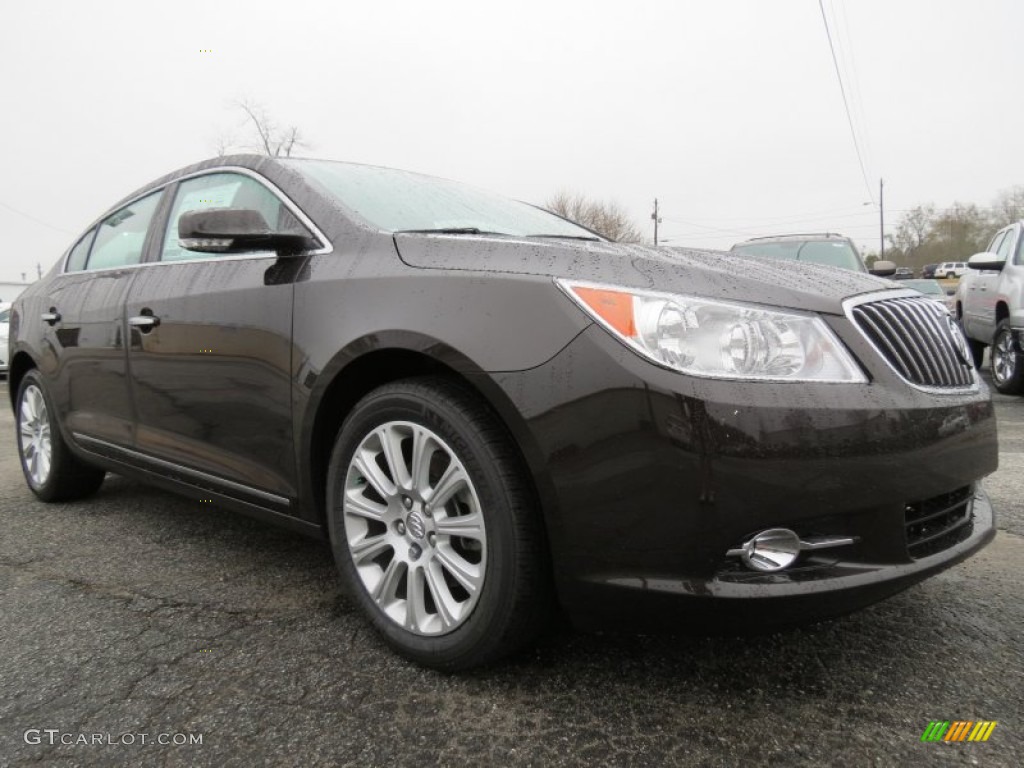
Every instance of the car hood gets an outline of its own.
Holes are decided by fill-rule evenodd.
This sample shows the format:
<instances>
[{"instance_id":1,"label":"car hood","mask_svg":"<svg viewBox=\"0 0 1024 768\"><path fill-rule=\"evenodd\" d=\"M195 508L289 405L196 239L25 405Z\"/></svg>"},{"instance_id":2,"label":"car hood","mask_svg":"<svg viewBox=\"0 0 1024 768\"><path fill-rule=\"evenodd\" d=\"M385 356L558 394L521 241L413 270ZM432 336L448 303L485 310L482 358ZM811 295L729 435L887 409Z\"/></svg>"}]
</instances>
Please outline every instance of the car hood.
<instances>
[{"instance_id":1,"label":"car hood","mask_svg":"<svg viewBox=\"0 0 1024 768\"><path fill-rule=\"evenodd\" d=\"M528 239L464 235L420 234L396 234L394 238L400 257L409 266L428 269L463 270L562 277L628 287L678 293L718 299L740 301L842 315L842 300L854 295L883 290L899 290L891 281L839 268L721 252L677 249L665 250L644 246L601 242Z\"/></svg>"}]
</instances>

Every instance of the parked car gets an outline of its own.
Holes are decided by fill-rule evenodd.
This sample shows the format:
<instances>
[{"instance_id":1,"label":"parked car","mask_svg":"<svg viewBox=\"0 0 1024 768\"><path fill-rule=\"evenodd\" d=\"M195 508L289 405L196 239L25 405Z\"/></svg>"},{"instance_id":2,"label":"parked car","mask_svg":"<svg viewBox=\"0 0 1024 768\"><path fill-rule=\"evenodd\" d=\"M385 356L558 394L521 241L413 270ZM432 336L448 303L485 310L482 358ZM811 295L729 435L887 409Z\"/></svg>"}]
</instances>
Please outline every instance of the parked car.
<instances>
[{"instance_id":1,"label":"parked car","mask_svg":"<svg viewBox=\"0 0 1024 768\"><path fill-rule=\"evenodd\" d=\"M864 261L852 240L841 235L830 233L819 234L796 234L759 237L735 244L731 248L731 252L775 259L796 261L833 266L864 273L869 272Z\"/></svg>"},{"instance_id":2,"label":"parked car","mask_svg":"<svg viewBox=\"0 0 1024 768\"><path fill-rule=\"evenodd\" d=\"M931 300L864 273L734 254L666 251L613 243L543 210L448 181L395 170L314 160L239 156L205 161L162 177L112 206L77 238L52 271L21 294L12 308L10 384L18 450L28 487L44 501L70 501L96 493L109 470L328 539L350 594L388 644L412 660L441 669L464 669L498 659L534 639L557 604L580 626L763 628L844 613L893 594L968 557L994 538L993 511L978 481L997 467L996 428L990 396L969 364L959 330Z\"/></svg>"},{"instance_id":3,"label":"parked car","mask_svg":"<svg viewBox=\"0 0 1024 768\"><path fill-rule=\"evenodd\" d=\"M991 346L990 361L993 381L997 389L1004 394L1024 394L1024 277L1024 220L998 230L985 252L973 255L968 262L971 272L961 280L956 293L957 315L961 320L975 363L980 366L985 346Z\"/></svg>"},{"instance_id":4,"label":"parked car","mask_svg":"<svg viewBox=\"0 0 1024 768\"><path fill-rule=\"evenodd\" d=\"M966 262L945 262L937 266L934 271L934 277L937 279L946 279L954 277L960 277L966 274L968 268Z\"/></svg>"},{"instance_id":5,"label":"parked car","mask_svg":"<svg viewBox=\"0 0 1024 768\"><path fill-rule=\"evenodd\" d=\"M918 291L930 299L940 304L951 314L955 314L956 308L956 302L955 295L950 295L945 289L942 284L933 279L912 279L902 281L901 286Z\"/></svg>"},{"instance_id":6,"label":"parked car","mask_svg":"<svg viewBox=\"0 0 1024 768\"><path fill-rule=\"evenodd\" d=\"M0 374L6 374L8 367L8 352L9 320L11 303L4 302L0 304Z\"/></svg>"},{"instance_id":7,"label":"parked car","mask_svg":"<svg viewBox=\"0 0 1024 768\"><path fill-rule=\"evenodd\" d=\"M937 264L927 264L922 267L921 276L922 279L931 279L935 278L935 272L937 267L941 265Z\"/></svg>"},{"instance_id":8,"label":"parked car","mask_svg":"<svg viewBox=\"0 0 1024 768\"><path fill-rule=\"evenodd\" d=\"M892 279L901 280L908 280L914 278L914 273L912 269L908 267L898 267L892 277Z\"/></svg>"}]
</instances>

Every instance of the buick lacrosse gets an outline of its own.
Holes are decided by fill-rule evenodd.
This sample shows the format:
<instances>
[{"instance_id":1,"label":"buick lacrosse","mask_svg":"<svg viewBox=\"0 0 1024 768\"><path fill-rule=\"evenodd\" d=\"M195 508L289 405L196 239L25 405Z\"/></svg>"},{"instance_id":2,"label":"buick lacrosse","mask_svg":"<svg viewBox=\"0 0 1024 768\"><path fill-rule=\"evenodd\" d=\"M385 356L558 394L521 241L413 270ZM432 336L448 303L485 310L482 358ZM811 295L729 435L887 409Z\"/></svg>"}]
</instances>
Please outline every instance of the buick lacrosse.
<instances>
[{"instance_id":1,"label":"buick lacrosse","mask_svg":"<svg viewBox=\"0 0 1024 768\"><path fill-rule=\"evenodd\" d=\"M488 663L530 642L558 610L580 626L646 629L764 628L841 614L891 595L973 554L994 537L993 511L978 482L998 464L994 411L957 326L939 304L889 281L846 270L739 255L621 245L538 208L441 179L391 169L328 161L235 156L195 164L150 183L105 211L13 306L10 323L10 390L22 467L30 489L44 501L80 499L98 490L107 471L142 479L197 499L213 499L210 515L228 507L328 540L348 590L390 646L419 663L450 671Z\"/></svg>"}]
</instances>

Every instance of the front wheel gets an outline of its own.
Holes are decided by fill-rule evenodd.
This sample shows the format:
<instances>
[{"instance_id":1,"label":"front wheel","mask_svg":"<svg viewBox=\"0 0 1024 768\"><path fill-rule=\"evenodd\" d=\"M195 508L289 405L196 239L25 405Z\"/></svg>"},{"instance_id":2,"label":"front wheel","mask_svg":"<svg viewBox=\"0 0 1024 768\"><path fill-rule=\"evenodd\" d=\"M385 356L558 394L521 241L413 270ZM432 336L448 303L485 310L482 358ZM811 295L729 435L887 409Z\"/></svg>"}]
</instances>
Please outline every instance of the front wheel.
<instances>
[{"instance_id":1,"label":"front wheel","mask_svg":"<svg viewBox=\"0 0 1024 768\"><path fill-rule=\"evenodd\" d=\"M550 602L542 531L535 497L505 428L477 397L462 385L443 379L423 378L394 383L375 390L358 403L342 426L330 460L327 498L329 531L335 558L350 591L375 627L396 651L420 664L451 671L480 666L509 654L531 640L541 630Z\"/></svg>"},{"instance_id":2,"label":"front wheel","mask_svg":"<svg viewBox=\"0 0 1024 768\"><path fill-rule=\"evenodd\" d=\"M106 472L83 462L74 455L63 439L56 419L56 415L46 394L42 378L37 371L31 370L24 376L19 387L16 413L18 446L23 472L30 489L43 501L66 501L84 498L96 492L103 481Z\"/></svg>"},{"instance_id":3,"label":"front wheel","mask_svg":"<svg viewBox=\"0 0 1024 768\"><path fill-rule=\"evenodd\" d=\"M1024 394L1024 357L1016 341L1008 320L1004 319L998 324L990 352L991 372L996 389L1001 393L1011 395L1017 395Z\"/></svg>"}]
</instances>

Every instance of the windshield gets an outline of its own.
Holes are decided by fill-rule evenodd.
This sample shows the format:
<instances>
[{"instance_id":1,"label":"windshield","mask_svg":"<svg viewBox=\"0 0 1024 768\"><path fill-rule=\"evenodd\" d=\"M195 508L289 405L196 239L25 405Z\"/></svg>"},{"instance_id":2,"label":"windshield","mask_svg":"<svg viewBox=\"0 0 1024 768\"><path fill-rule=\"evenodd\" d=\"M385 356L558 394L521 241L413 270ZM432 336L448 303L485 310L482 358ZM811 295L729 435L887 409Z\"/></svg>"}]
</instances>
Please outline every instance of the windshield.
<instances>
[{"instance_id":1,"label":"windshield","mask_svg":"<svg viewBox=\"0 0 1024 768\"><path fill-rule=\"evenodd\" d=\"M792 260L839 267L860 272L867 272L854 248L846 241L837 240L794 240L790 241L777 241L741 243L734 246L731 251L752 255L784 260Z\"/></svg>"},{"instance_id":2,"label":"windshield","mask_svg":"<svg viewBox=\"0 0 1024 768\"><path fill-rule=\"evenodd\" d=\"M400 170L338 162L284 158L283 163L297 171L315 187L379 229L393 232L410 231L447 231L454 234L472 234L483 233L519 236L540 236L599 239L594 233L541 209L455 182Z\"/></svg>"},{"instance_id":3,"label":"windshield","mask_svg":"<svg viewBox=\"0 0 1024 768\"><path fill-rule=\"evenodd\" d=\"M933 280L924 280L917 279L913 280L907 280L899 281L900 286L916 290L923 294L944 296L945 292L940 285L940 284Z\"/></svg>"}]
</instances>

